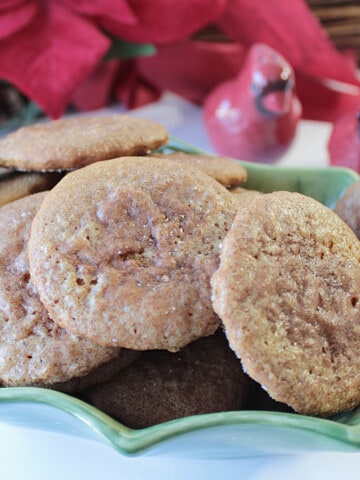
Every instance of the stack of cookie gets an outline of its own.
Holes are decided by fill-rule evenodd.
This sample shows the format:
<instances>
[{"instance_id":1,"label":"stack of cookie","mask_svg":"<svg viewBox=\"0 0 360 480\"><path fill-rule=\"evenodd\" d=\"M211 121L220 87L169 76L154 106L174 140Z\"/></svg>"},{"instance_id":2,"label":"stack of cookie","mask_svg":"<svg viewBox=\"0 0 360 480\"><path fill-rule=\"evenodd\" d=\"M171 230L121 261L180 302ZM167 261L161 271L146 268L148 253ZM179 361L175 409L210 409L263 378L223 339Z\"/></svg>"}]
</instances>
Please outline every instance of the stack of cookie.
<instances>
[{"instance_id":1,"label":"stack of cookie","mask_svg":"<svg viewBox=\"0 0 360 480\"><path fill-rule=\"evenodd\" d=\"M0 143L0 161L4 167L26 172L24 176L54 172L60 177L54 188L29 195L27 191L16 191L17 201L11 195L0 209L0 328L3 340L0 352L0 379L3 386L38 386L56 389L78 395L82 392L101 404L106 395L90 390L91 386L105 383L118 374L132 364L139 382L142 372L151 370L158 380L154 393L158 399L168 388L165 379L171 377L173 396L156 414L146 407L137 422L127 411L140 411L141 397L133 404L134 388L122 379L123 391L132 394L122 401L121 419L137 427L187 414L242 408L249 382L224 336L218 333L220 322L211 305L210 278L218 265L220 243L231 224L235 213L232 197L221 183L227 186L237 185L246 179L246 171L235 162L219 158L186 156L182 154L144 156L167 143L168 133L162 126L148 120L119 115L109 117L68 119L26 127L4 138ZM208 354L211 348L217 357L209 361ZM196 377L196 389L191 387L190 377ZM219 182L200 171L205 168ZM144 350L149 356L136 361ZM204 374L213 363L211 374ZM204 391L210 394L205 402ZM111 404L104 409L111 412Z\"/></svg>"},{"instance_id":2,"label":"stack of cookie","mask_svg":"<svg viewBox=\"0 0 360 480\"><path fill-rule=\"evenodd\" d=\"M81 396L135 429L190 414L249 408L260 385L274 400L303 414L328 415L352 408L360 403L359 351L360 347L360 301L360 245L352 230L333 212L312 199L296 193L278 192L268 195L241 189L247 173L236 161L219 157L156 153L169 139L165 128L148 120L117 115L108 117L67 119L23 128L0 141L0 163L6 168L40 172L60 171L61 179L50 189L10 202L0 208L0 330L3 338L0 349L0 381L3 386L31 385L54 388Z\"/></svg>"}]
</instances>

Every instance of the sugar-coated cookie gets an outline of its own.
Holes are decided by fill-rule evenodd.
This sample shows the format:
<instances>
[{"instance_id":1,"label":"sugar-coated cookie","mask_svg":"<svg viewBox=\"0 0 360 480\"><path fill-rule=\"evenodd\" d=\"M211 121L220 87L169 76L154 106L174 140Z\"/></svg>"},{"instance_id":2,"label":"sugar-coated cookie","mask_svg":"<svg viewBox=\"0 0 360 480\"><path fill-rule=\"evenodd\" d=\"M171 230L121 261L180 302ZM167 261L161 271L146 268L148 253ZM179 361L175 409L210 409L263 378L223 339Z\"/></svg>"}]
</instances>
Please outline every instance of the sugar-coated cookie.
<instances>
[{"instance_id":1,"label":"sugar-coated cookie","mask_svg":"<svg viewBox=\"0 0 360 480\"><path fill-rule=\"evenodd\" d=\"M119 356L119 349L102 347L72 334L60 327L50 319L38 295L36 288L30 278L27 245L32 219L46 196L46 192L41 192L10 203L0 208L0 385L6 386L51 385L89 374L95 368Z\"/></svg>"},{"instance_id":2,"label":"sugar-coated cookie","mask_svg":"<svg viewBox=\"0 0 360 480\"><path fill-rule=\"evenodd\" d=\"M175 170L173 161L155 158L150 161L143 157L124 157L94 164L68 174L49 192L32 224L29 252L32 278L52 319L70 331L100 344L138 350L159 349L177 350L196 339L214 333L220 321L212 309L210 279L218 265L220 245L236 214L236 207L231 194L217 182L197 169L178 164Z\"/></svg>"},{"instance_id":3,"label":"sugar-coated cookie","mask_svg":"<svg viewBox=\"0 0 360 480\"><path fill-rule=\"evenodd\" d=\"M113 158L123 155L143 155L165 144L168 139L168 132L163 126L153 121L143 118L138 118L120 114L104 116L98 116L72 117L26 126L0 139L0 165L15 168L19 170L65 170L77 168L99 161Z\"/></svg>"},{"instance_id":4,"label":"sugar-coated cookie","mask_svg":"<svg viewBox=\"0 0 360 480\"><path fill-rule=\"evenodd\" d=\"M43 191L50 189L62 178L63 174L59 172L18 172L11 170L6 174L0 174L0 206L1 206L31 194Z\"/></svg>"},{"instance_id":5,"label":"sugar-coated cookie","mask_svg":"<svg viewBox=\"0 0 360 480\"><path fill-rule=\"evenodd\" d=\"M250 189L246 189L242 187L238 186L240 187L231 188L229 191L233 194L235 201L239 203L237 204L240 206L245 206L250 203L251 203L253 199L259 197L257 196L263 195L263 193L259 191Z\"/></svg>"},{"instance_id":6,"label":"sugar-coated cookie","mask_svg":"<svg viewBox=\"0 0 360 480\"><path fill-rule=\"evenodd\" d=\"M245 182L247 178L247 171L237 160L226 157L203 154L190 154L182 152L174 152L172 153L160 155L183 164L196 167L203 171L205 173L213 178L223 185L228 188L239 185ZM151 156L159 156L159 154L154 154Z\"/></svg>"},{"instance_id":7,"label":"sugar-coated cookie","mask_svg":"<svg viewBox=\"0 0 360 480\"><path fill-rule=\"evenodd\" d=\"M275 400L288 404L296 411L305 414L327 415L351 409L360 403L360 244L353 232L336 214L313 199L297 193L277 192L260 196L252 201L246 209L239 209L231 229L223 243L220 267L212 278L214 308L222 319L230 345L241 359L246 372L264 387Z\"/></svg>"}]
</instances>

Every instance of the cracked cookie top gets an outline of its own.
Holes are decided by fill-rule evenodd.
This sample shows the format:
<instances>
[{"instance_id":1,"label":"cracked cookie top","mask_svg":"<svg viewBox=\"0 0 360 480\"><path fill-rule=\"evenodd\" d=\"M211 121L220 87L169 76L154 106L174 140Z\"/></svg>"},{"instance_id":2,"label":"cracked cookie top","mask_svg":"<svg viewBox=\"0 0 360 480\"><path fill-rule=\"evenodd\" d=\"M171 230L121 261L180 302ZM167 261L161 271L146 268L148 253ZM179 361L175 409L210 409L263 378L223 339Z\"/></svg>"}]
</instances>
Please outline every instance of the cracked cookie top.
<instances>
[{"instance_id":1,"label":"cracked cookie top","mask_svg":"<svg viewBox=\"0 0 360 480\"><path fill-rule=\"evenodd\" d=\"M213 333L219 327L219 318L212 309L210 279L218 265L220 245L236 214L236 207L231 194L220 184L197 169L164 159L137 157L124 157L104 162L100 162L70 173L48 194L33 222L29 247L31 275L53 320L74 333L106 346L118 346L137 350L164 349L175 351L196 339Z\"/></svg>"},{"instance_id":2,"label":"cracked cookie top","mask_svg":"<svg viewBox=\"0 0 360 480\"><path fill-rule=\"evenodd\" d=\"M31 222L47 193L43 191L7 204L0 208L0 384L4 386L51 385L87 375L96 368L112 359L117 358L120 353L120 349L99 346L89 340L80 338L60 327L51 320L39 297L37 290L31 279L27 251Z\"/></svg>"},{"instance_id":3,"label":"cracked cookie top","mask_svg":"<svg viewBox=\"0 0 360 480\"><path fill-rule=\"evenodd\" d=\"M264 387L274 399L287 404L299 413L326 415L353 408L360 403L359 353L360 349L360 243L350 228L331 211L313 199L297 193L276 192L258 196L245 208L240 209L223 244L220 267L212 278L214 308L222 319L230 345L241 359L247 373Z\"/></svg>"}]
</instances>

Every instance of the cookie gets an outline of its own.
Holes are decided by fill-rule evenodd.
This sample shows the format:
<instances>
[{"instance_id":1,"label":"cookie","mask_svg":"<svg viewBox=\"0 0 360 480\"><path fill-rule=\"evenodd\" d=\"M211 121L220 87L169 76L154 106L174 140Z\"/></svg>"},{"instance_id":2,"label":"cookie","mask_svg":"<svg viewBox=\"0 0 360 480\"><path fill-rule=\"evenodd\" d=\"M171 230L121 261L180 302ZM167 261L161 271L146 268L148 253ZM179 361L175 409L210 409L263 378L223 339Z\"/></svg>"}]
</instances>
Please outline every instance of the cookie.
<instances>
[{"instance_id":1,"label":"cookie","mask_svg":"<svg viewBox=\"0 0 360 480\"><path fill-rule=\"evenodd\" d=\"M231 194L220 184L197 169L181 165L169 160L154 158L151 162L145 157L124 157L94 164L68 174L49 192L33 222L29 244L30 267L33 280L52 319L71 332L105 346L115 346L137 350L164 349L175 351L196 339L213 333L219 325L219 319L212 309L210 279L218 265L220 245L236 214L236 207Z\"/></svg>"},{"instance_id":2,"label":"cookie","mask_svg":"<svg viewBox=\"0 0 360 480\"><path fill-rule=\"evenodd\" d=\"M6 169L9 173L0 175L0 207L5 204L21 198L31 194L51 189L64 175L59 172L16 172Z\"/></svg>"},{"instance_id":3,"label":"cookie","mask_svg":"<svg viewBox=\"0 0 360 480\"><path fill-rule=\"evenodd\" d=\"M245 209L239 209L231 229L223 243L220 267L212 278L214 308L222 319L230 345L242 361L246 372L266 389L272 398L290 406L299 413L324 416L351 409L360 403L360 321L360 244L351 229L334 213L313 199L297 193L277 192L260 196Z\"/></svg>"},{"instance_id":4,"label":"cookie","mask_svg":"<svg viewBox=\"0 0 360 480\"><path fill-rule=\"evenodd\" d=\"M6 176L10 173L12 173L12 169L4 168L5 167L0 167L0 179L4 177L5 176Z\"/></svg>"},{"instance_id":5,"label":"cookie","mask_svg":"<svg viewBox=\"0 0 360 480\"><path fill-rule=\"evenodd\" d=\"M348 187L343 196L339 199L334 208L334 212L346 223L347 223L354 232L360 240L360 181L357 181Z\"/></svg>"},{"instance_id":6,"label":"cookie","mask_svg":"<svg viewBox=\"0 0 360 480\"><path fill-rule=\"evenodd\" d=\"M28 239L32 220L46 195L45 191L15 201L0 208L0 371L0 384L4 386L50 385L88 374L95 368L119 356L119 349L102 347L69 333L51 320L41 302L36 289L30 277L27 250Z\"/></svg>"},{"instance_id":7,"label":"cookie","mask_svg":"<svg viewBox=\"0 0 360 480\"><path fill-rule=\"evenodd\" d=\"M147 119L131 117L126 115L116 114L115 115L92 117L72 117L26 126L0 139L0 165L15 168L19 170L35 170L39 171L75 169L99 161L113 158L123 155L138 155L147 154L152 150L160 147L168 141L168 132L162 125Z\"/></svg>"},{"instance_id":8,"label":"cookie","mask_svg":"<svg viewBox=\"0 0 360 480\"><path fill-rule=\"evenodd\" d=\"M238 161L226 157L201 154L190 154L182 152L176 152L168 154L163 154L167 158L181 163L185 165L194 166L213 178L223 185L228 188L239 185L245 182L247 178L247 171ZM161 157L161 154L153 154L152 156Z\"/></svg>"},{"instance_id":9,"label":"cookie","mask_svg":"<svg viewBox=\"0 0 360 480\"><path fill-rule=\"evenodd\" d=\"M237 201L239 206L245 206L252 202L254 198L256 198L259 196L263 195L263 193L259 191L255 190L249 190L242 187L234 187L236 188L232 188L228 191L230 191L234 197L235 201Z\"/></svg>"},{"instance_id":10,"label":"cookie","mask_svg":"<svg viewBox=\"0 0 360 480\"><path fill-rule=\"evenodd\" d=\"M86 375L71 378L71 379L64 382L49 384L37 384L37 387L48 388L70 394L75 394L77 395L84 390L111 380L114 376L117 373L121 370L134 362L142 353L133 350L123 349L118 349L118 355L113 359L93 369Z\"/></svg>"},{"instance_id":11,"label":"cookie","mask_svg":"<svg viewBox=\"0 0 360 480\"><path fill-rule=\"evenodd\" d=\"M144 352L138 360L114 376L111 381L91 388L84 392L84 399L98 408L132 428L143 428L170 420L192 415L242 409L247 399L249 388L249 380L242 370L240 362L229 348L228 343L221 331L214 335L197 340L176 353L159 350Z\"/></svg>"}]
</instances>

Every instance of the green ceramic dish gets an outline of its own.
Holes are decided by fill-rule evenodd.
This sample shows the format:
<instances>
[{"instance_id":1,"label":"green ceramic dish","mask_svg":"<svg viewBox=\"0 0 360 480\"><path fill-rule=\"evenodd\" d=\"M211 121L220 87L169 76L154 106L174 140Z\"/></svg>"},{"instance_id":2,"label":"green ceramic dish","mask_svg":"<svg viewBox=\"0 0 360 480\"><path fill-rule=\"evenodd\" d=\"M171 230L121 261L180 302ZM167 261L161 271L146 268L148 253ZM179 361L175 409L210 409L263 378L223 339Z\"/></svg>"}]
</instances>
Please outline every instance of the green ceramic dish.
<instances>
[{"instance_id":1,"label":"green ceramic dish","mask_svg":"<svg viewBox=\"0 0 360 480\"><path fill-rule=\"evenodd\" d=\"M0 421L25 428L45 429L49 431L94 438L109 443L122 454L131 455L184 455L188 457L223 458L231 458L268 453L302 452L307 451L360 451L360 408L332 419L321 419L288 413L253 411L241 411L209 414L183 418L140 430L133 430L121 424L88 404L64 394L40 388L1 388L0 393ZM297 191L314 197L331 208L347 187L358 179L357 175L350 170L339 168L288 168L241 163L248 169L248 179L246 187L263 191L286 190ZM199 151L172 138L171 149L200 152Z\"/></svg>"}]
</instances>

